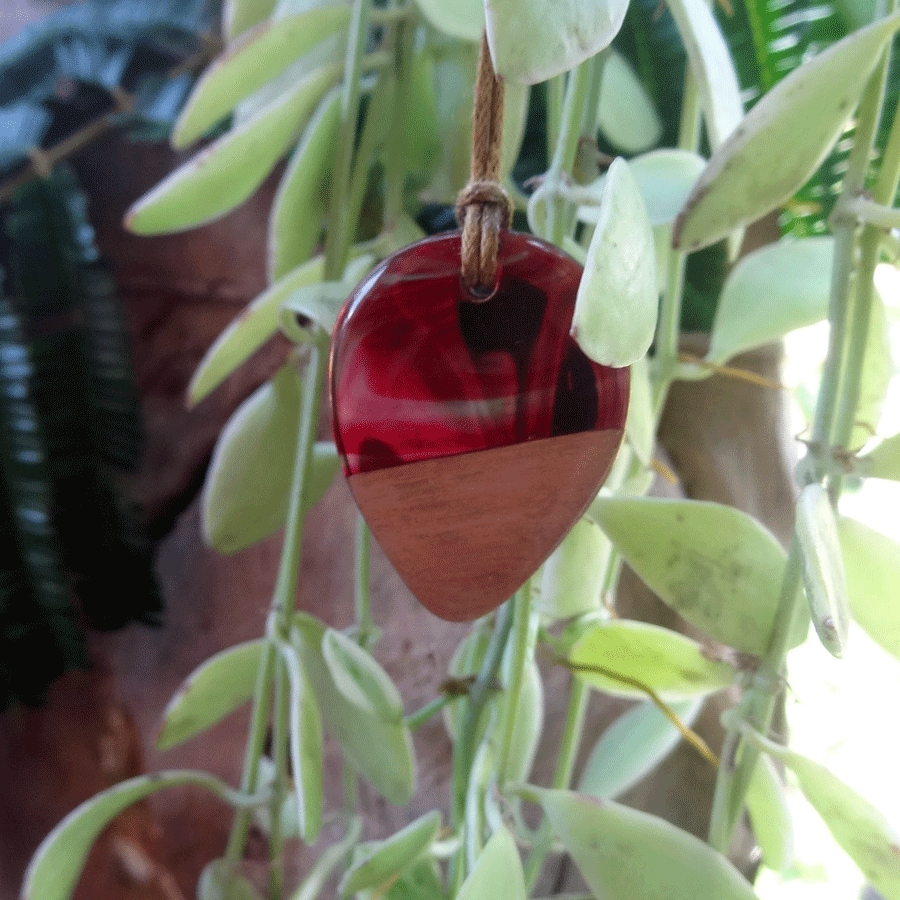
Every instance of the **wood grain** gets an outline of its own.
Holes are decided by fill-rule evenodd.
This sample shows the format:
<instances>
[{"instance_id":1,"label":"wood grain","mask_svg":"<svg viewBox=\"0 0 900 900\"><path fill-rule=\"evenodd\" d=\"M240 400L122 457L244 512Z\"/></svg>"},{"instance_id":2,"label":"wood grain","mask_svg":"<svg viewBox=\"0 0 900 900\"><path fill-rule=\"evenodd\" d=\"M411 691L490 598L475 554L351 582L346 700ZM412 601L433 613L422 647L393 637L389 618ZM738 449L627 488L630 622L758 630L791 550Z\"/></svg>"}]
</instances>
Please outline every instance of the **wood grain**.
<instances>
[{"instance_id":1,"label":"wood grain","mask_svg":"<svg viewBox=\"0 0 900 900\"><path fill-rule=\"evenodd\" d=\"M592 500L610 468L623 434L618 429L573 434L413 463L350 476L348 482L359 507L379 544L413 594L433 614L450 621L470 621L491 611L511 596L552 552Z\"/></svg>"}]
</instances>

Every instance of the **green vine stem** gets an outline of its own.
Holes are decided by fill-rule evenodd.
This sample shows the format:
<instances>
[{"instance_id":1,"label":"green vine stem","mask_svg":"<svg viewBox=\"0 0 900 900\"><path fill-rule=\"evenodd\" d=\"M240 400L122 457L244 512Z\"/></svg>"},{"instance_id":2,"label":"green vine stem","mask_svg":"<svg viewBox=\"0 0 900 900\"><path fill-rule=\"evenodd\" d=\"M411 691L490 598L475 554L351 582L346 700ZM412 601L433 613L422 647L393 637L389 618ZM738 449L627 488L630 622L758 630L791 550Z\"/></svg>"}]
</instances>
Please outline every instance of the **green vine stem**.
<instances>
[{"instance_id":1,"label":"green vine stem","mask_svg":"<svg viewBox=\"0 0 900 900\"><path fill-rule=\"evenodd\" d=\"M452 804L452 823L455 828L461 828L464 820L466 797L478 735L477 728L492 693L496 692L503 655L513 627L514 603L508 601L501 606L497 614L489 643L479 671L464 702L462 718L456 734L452 760L451 800ZM449 882L453 887L453 896L457 892L465 877L465 851L462 845L451 861Z\"/></svg>"},{"instance_id":2,"label":"green vine stem","mask_svg":"<svg viewBox=\"0 0 900 900\"><path fill-rule=\"evenodd\" d=\"M863 191L883 102L888 57L886 52L866 87L858 112L855 138L834 221L835 250L829 310L830 339L818 397L811 442L825 461L831 457L833 448L848 442L854 423L859 396L861 364L866 343L873 291L872 276L879 246L877 230L868 225L864 233L874 232L868 261L864 252L855 267L853 262L857 249L857 221L843 214L843 204ZM796 618L803 613L804 596L800 582L799 547L794 538L789 551L770 644L729 727L716 784L708 842L722 853L727 853L760 752L759 747L744 740L741 733L748 728L767 735L781 688L790 635ZM828 471L818 464L814 469L806 469L802 477L806 484L825 479ZM833 478L829 489L835 503L840 492L840 478ZM891 147L885 157L895 160L900 149Z\"/></svg>"},{"instance_id":3,"label":"green vine stem","mask_svg":"<svg viewBox=\"0 0 900 900\"><path fill-rule=\"evenodd\" d=\"M277 579L271 603L271 611L275 618L277 637L287 638L295 603L303 536L303 513L307 471L312 453L327 362L328 334L318 329L317 343L312 345L307 366L287 518ZM257 676L241 784L242 792L249 793L256 791L260 758L262 754L270 715L273 682L277 683L284 678L283 666L276 669L277 648L273 640L268 640ZM245 851L251 815L244 809L235 814L224 858L234 866ZM276 708L275 737L276 764L281 744L287 745L288 712L282 703ZM286 789L286 771L283 765L281 772L276 768L275 792Z\"/></svg>"},{"instance_id":4,"label":"green vine stem","mask_svg":"<svg viewBox=\"0 0 900 900\"><path fill-rule=\"evenodd\" d=\"M347 203L359 110L362 59L368 34L371 10L371 0L353 0L341 98L341 122L339 131L325 251L325 280L338 280L341 276L346 254L350 241Z\"/></svg>"},{"instance_id":5,"label":"green vine stem","mask_svg":"<svg viewBox=\"0 0 900 900\"><path fill-rule=\"evenodd\" d=\"M530 578L510 601L513 607L513 622L511 640L512 655L510 660L508 682L505 686L506 696L505 714L502 724L501 738L497 753L497 778L501 791L508 779L508 773L519 704L526 673L533 659L537 628L539 620L532 590L532 581Z\"/></svg>"}]
</instances>

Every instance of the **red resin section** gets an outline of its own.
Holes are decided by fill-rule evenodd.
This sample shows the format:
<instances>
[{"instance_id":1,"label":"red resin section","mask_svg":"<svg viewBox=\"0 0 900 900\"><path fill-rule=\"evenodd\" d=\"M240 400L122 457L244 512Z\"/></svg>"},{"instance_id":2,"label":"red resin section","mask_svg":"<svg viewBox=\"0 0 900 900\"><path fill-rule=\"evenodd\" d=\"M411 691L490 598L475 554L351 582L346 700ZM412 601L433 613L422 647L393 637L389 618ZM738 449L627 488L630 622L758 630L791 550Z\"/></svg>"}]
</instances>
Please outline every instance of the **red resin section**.
<instances>
[{"instance_id":1,"label":"red resin section","mask_svg":"<svg viewBox=\"0 0 900 900\"><path fill-rule=\"evenodd\" d=\"M383 262L358 287L344 307L335 325L330 362L334 437L348 476L409 463L579 432L623 429L628 405L629 370L607 368L589 361L569 334L582 267L558 249L530 235L507 232L501 236L498 285L490 299L475 303L460 282L460 234L437 235L407 247Z\"/></svg>"}]
</instances>

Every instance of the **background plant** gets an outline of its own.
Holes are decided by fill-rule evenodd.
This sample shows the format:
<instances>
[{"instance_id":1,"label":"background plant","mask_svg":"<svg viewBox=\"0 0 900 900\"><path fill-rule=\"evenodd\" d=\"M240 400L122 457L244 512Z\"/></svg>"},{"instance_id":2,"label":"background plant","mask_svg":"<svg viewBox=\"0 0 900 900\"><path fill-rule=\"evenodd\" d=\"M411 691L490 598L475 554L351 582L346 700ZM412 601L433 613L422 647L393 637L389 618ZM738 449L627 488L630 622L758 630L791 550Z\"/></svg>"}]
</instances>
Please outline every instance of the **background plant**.
<instances>
[{"instance_id":1,"label":"background plant","mask_svg":"<svg viewBox=\"0 0 900 900\"><path fill-rule=\"evenodd\" d=\"M80 807L50 835L29 869L26 896L66 897L90 841L119 808L168 784L201 783L233 801L237 811L225 859L211 863L199 886L200 897L254 895L236 870L254 806L268 823L272 863L269 896L284 896L282 853L288 835L312 841L322 821L321 728L338 738L346 758L345 840L323 856L292 896L315 897L333 871L342 895L484 898L504 884L513 898L529 895L555 835L573 858L594 896L753 897L752 889L723 858L745 805L768 865L786 865L791 831L774 762L787 766L841 844L885 897L900 896L897 836L873 806L816 763L771 740L769 724L783 687L785 652L805 639L810 617L825 647L840 656L850 616L896 657L898 618L890 607L900 547L850 519L835 520L834 506L848 475L899 479L897 436L856 452L873 434L889 376L883 307L871 277L879 259L896 257L900 125L888 83L887 49L900 18L886 11L783 78L774 53L790 26L764 7L746 7L762 98L744 118L738 80L716 21L704 3L668 4L688 54L677 127L659 114L671 100L671 75L653 80L654 67L679 66L678 53L651 52L662 28L641 5L609 4L608 24L593 20L587 59L557 52L552 38L570 28L552 2L490 3L500 73L548 80L545 87L508 91L504 173L544 175L529 198L511 181L520 221L587 263L578 334L588 354L603 346L625 355L607 315L634 301L606 249L615 234L643 242L642 264L658 271L661 301L653 352L635 363L626 443L605 489L544 569L460 646L451 672L460 686L411 715L370 651L378 642L367 585L368 536L360 525L356 551L357 623L345 634L293 609L304 512L329 483L338 464L330 444L315 442L328 336L340 304L372 262L421 234L420 195L449 204L466 177L473 49L482 29L479 3L354 4L348 6L260 2L226 4L224 19L229 46L191 94L172 135L176 145L190 143L231 113L230 128L135 206L128 222L138 232L173 230L209 222L249 196L280 157L293 148L270 220L268 256L272 284L212 347L190 386L192 401L201 399L280 327L297 345L281 371L242 406L220 440L206 489L204 525L211 544L232 552L285 525L284 548L265 637L217 654L192 676L167 709L161 742L186 740L252 696L253 712L240 793L197 773L162 773L125 783ZM830 344L800 483L796 534L788 553L750 516L716 504L648 499L656 419L673 378L701 378L739 352L823 317L831 322ZM708 844L609 799L656 763L682 734L715 763L687 726L703 695L736 684L743 697L728 717ZM355 808L355 779L363 776L393 803L410 798L416 782L409 730L444 706L455 739L450 822L431 812L383 842L361 842ZM815 173L832 185L826 159L839 140L846 141L847 164L831 215L831 235L782 241L728 266L737 233L755 218L788 203L787 229L811 211L820 221L828 206L798 207L795 196ZM666 629L610 617L601 600L613 590L623 560L685 619L750 662L708 658L699 644ZM550 787L527 784L539 729L535 653L540 644L573 673L565 731ZM595 689L645 699L602 736L582 774L574 771L588 691ZM679 356L678 336L688 297L711 316L709 351L702 361ZM629 159L598 180L592 141L598 130ZM518 153L524 129L546 135L547 156L525 171L533 145ZM702 252L725 279L689 279L688 261ZM623 18L636 68L607 47ZM540 805L546 821L531 832L519 815L522 800ZM547 42L517 41L516 27L533 30L535 20L550 29ZM269 724L273 751L262 756ZM767 12L768 31L752 24ZM615 111L626 96L631 116Z\"/></svg>"}]
</instances>

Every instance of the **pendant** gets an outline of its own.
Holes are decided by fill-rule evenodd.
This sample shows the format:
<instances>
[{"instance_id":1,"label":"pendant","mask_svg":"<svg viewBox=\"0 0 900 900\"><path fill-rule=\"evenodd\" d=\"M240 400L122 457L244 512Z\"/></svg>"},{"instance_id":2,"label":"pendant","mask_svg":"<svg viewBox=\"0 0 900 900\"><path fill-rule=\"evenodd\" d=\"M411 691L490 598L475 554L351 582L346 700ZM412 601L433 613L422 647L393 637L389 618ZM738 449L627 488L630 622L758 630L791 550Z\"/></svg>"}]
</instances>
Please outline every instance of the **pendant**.
<instances>
[{"instance_id":1,"label":"pendant","mask_svg":"<svg viewBox=\"0 0 900 900\"><path fill-rule=\"evenodd\" d=\"M496 288L487 300L475 299L460 282L460 233L436 235L398 251L367 276L347 301L335 325L329 357L333 432L351 491L376 540L417 599L436 616L461 622L485 615L509 598L552 552L589 505L609 471L622 439L628 403L629 372L593 364L569 335L582 267L558 249L528 234L501 233Z\"/></svg>"}]
</instances>

